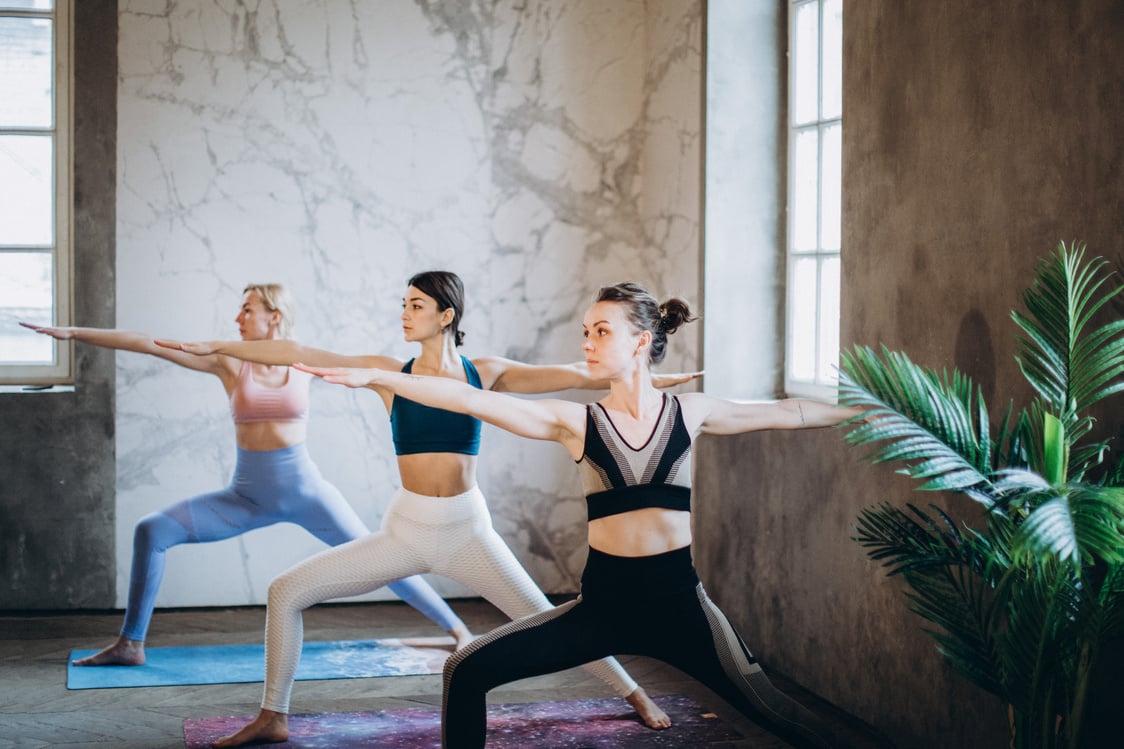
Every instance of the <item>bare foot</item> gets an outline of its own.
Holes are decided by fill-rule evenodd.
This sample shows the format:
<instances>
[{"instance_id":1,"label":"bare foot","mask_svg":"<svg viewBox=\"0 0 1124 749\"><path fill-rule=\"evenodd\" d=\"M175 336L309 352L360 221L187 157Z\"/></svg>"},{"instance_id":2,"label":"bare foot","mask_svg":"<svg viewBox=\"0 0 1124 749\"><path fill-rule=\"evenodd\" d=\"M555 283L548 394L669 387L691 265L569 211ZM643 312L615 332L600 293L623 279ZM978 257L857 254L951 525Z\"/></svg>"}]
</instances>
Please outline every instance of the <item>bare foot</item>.
<instances>
[{"instance_id":1,"label":"bare foot","mask_svg":"<svg viewBox=\"0 0 1124 749\"><path fill-rule=\"evenodd\" d=\"M455 628L449 631L456 641L455 649L458 650L464 647L470 643L477 637L462 623Z\"/></svg>"},{"instance_id":2,"label":"bare foot","mask_svg":"<svg viewBox=\"0 0 1124 749\"><path fill-rule=\"evenodd\" d=\"M211 747L236 747L251 743L276 743L286 741L289 737L288 718L287 714L262 709L254 720L235 733L212 742Z\"/></svg>"},{"instance_id":3,"label":"bare foot","mask_svg":"<svg viewBox=\"0 0 1124 749\"><path fill-rule=\"evenodd\" d=\"M122 665L136 666L143 665L146 659L143 641L129 639L120 635L113 644L92 655L72 661L72 665L79 666Z\"/></svg>"},{"instance_id":4,"label":"bare foot","mask_svg":"<svg viewBox=\"0 0 1124 749\"><path fill-rule=\"evenodd\" d=\"M671 724L671 719L663 710L656 705L641 687L637 687L633 692L628 695L625 699L638 713L646 725L650 728L658 730L669 728Z\"/></svg>"}]
</instances>

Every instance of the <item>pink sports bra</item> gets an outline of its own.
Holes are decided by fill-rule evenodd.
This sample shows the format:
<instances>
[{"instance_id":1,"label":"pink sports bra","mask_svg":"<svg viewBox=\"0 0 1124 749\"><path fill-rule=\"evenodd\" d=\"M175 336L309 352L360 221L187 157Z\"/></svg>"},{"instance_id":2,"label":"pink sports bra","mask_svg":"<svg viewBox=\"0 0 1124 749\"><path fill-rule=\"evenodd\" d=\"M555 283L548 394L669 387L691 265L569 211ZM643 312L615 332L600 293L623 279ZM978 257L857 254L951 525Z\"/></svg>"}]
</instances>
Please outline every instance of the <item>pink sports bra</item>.
<instances>
[{"instance_id":1,"label":"pink sports bra","mask_svg":"<svg viewBox=\"0 0 1124 749\"><path fill-rule=\"evenodd\" d=\"M231 412L235 423L274 421L301 421L308 419L309 407L309 386L312 375L290 367L286 383L279 387L264 386L253 378L251 362L243 362L238 376L238 380L230 399Z\"/></svg>"}]
</instances>

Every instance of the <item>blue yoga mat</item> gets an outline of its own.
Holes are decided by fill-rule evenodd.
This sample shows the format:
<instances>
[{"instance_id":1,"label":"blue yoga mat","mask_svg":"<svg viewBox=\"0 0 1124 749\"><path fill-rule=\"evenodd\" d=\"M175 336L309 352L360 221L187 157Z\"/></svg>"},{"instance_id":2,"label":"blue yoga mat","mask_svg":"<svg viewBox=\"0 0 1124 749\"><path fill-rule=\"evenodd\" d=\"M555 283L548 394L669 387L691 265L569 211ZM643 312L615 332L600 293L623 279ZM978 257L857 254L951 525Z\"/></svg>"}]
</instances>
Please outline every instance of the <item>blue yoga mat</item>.
<instances>
[{"instance_id":1,"label":"blue yoga mat","mask_svg":"<svg viewBox=\"0 0 1124 749\"><path fill-rule=\"evenodd\" d=\"M141 666L73 666L70 661L95 653L95 650L75 650L71 652L67 670L67 688L73 690L84 689L261 682L264 677L264 646L260 644L229 645L147 648L146 663ZM349 641L305 642L296 680L309 680L414 675L440 673L444 662L453 650L453 640L449 638L414 638L409 640L393 639Z\"/></svg>"}]
</instances>

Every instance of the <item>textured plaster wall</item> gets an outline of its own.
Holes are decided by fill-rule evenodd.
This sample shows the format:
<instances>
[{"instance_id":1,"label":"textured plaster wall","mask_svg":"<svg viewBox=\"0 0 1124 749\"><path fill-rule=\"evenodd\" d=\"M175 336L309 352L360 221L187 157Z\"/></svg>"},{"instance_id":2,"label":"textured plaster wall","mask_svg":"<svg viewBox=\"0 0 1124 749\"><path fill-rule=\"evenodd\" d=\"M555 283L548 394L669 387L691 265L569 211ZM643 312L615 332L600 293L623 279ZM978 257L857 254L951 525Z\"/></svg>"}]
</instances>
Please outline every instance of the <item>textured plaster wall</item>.
<instances>
[{"instance_id":1,"label":"textured plaster wall","mask_svg":"<svg viewBox=\"0 0 1124 749\"><path fill-rule=\"evenodd\" d=\"M75 352L77 379L74 393L0 393L0 609L105 607L113 603L115 563L114 548L115 491L114 486L114 353L79 347ZM84 0L75 4L73 108L74 188L74 318L90 325L112 326L114 321L115 200L114 195L116 106L116 1Z\"/></svg>"},{"instance_id":2,"label":"textured plaster wall","mask_svg":"<svg viewBox=\"0 0 1124 749\"><path fill-rule=\"evenodd\" d=\"M1124 146L1119 135L1124 116L1124 68L1118 62L1124 35L1124 6L1115 0L908 3L867 0L846 5L844 44L844 172L842 337L845 345L885 343L929 367L957 366L980 381L991 403L1024 402L1029 395L1013 360L1013 326L1009 317L1040 258L1063 240L1080 239L1124 271ZM889 467L862 464L837 431L705 439L696 461L698 561L712 594L743 630L749 645L766 661L909 747L992 747L1004 745L1005 713L995 700L948 671L915 616L905 612L901 585L886 578L849 537L858 510L875 502L935 502L970 520L979 516L974 507L942 496L919 495ZM1119 431L1120 414L1103 410L1102 429Z\"/></svg>"}]
</instances>

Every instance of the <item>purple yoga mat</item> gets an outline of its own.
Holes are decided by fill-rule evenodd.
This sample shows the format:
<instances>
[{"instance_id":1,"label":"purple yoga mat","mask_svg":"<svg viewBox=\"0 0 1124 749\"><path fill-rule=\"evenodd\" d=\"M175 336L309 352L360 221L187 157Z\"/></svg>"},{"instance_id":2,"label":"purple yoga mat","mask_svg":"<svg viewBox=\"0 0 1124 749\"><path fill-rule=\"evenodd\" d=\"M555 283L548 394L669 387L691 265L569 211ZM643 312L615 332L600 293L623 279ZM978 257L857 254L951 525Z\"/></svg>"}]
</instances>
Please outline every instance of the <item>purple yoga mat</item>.
<instances>
[{"instance_id":1,"label":"purple yoga mat","mask_svg":"<svg viewBox=\"0 0 1124 749\"><path fill-rule=\"evenodd\" d=\"M640 749L656 749L676 747L705 747L708 743L741 739L743 734L701 705L684 695L655 696L656 703L672 717L673 727L659 732L646 728L623 699L605 698L533 703L488 705L488 749ZM385 749L440 749L440 709L434 706L380 711L294 715L290 716L290 740L270 747L312 749L357 749L364 746ZM234 732L253 718L249 715L237 717L213 717L184 720L185 748L201 749L220 736Z\"/></svg>"}]
</instances>

